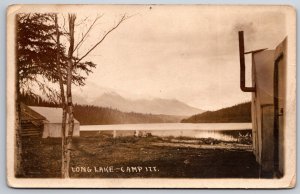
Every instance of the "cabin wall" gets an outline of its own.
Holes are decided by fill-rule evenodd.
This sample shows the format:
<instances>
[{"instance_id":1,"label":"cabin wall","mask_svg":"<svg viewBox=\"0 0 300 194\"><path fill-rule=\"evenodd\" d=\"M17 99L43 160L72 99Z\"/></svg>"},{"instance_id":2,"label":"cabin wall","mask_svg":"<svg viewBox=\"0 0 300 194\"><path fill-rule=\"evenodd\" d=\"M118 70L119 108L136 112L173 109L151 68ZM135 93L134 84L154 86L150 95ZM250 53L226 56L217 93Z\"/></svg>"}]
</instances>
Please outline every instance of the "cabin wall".
<instances>
[{"instance_id":1,"label":"cabin wall","mask_svg":"<svg viewBox=\"0 0 300 194\"><path fill-rule=\"evenodd\" d=\"M261 127L262 132L260 133L262 134L261 141L261 157L262 171L267 173L271 175L274 170L274 141L273 136L274 136L273 132L274 124L274 107L270 105L265 105L267 106L262 106L261 111L262 120Z\"/></svg>"},{"instance_id":2,"label":"cabin wall","mask_svg":"<svg viewBox=\"0 0 300 194\"><path fill-rule=\"evenodd\" d=\"M278 169L280 174L283 175L284 171L284 127L285 119L284 115L286 115L286 103L285 105L286 97L286 83L287 63L287 37L283 42L276 47L275 54L275 60L282 54L283 54L283 58L279 61L278 66L278 105L280 112L280 116L278 116L279 126L279 143L278 147L279 161L279 169Z\"/></svg>"},{"instance_id":3,"label":"cabin wall","mask_svg":"<svg viewBox=\"0 0 300 194\"><path fill-rule=\"evenodd\" d=\"M43 138L52 137L61 137L61 132L62 124L60 123L44 123L44 127L43 136L42 136ZM80 125L79 123L75 123L74 126L73 136L80 136Z\"/></svg>"},{"instance_id":4,"label":"cabin wall","mask_svg":"<svg viewBox=\"0 0 300 194\"><path fill-rule=\"evenodd\" d=\"M252 116L253 134L253 147L257 162L261 164L261 168L262 172L273 176L274 172L278 178L284 174L284 129L285 117L286 85L287 51L286 47L287 45L287 41L286 39L277 46L275 50L267 50L252 54L252 83L256 88L256 92L252 93L252 108L251 112ZM278 107L279 113L275 114L275 96L275 87L278 92ZM274 132L276 128L276 122L278 119L278 141L275 140L276 133ZM278 154L278 166L276 166L276 159ZM276 59L279 61L276 67L275 63ZM278 152L276 150L278 144ZM276 78L275 75L279 75Z\"/></svg>"},{"instance_id":5,"label":"cabin wall","mask_svg":"<svg viewBox=\"0 0 300 194\"><path fill-rule=\"evenodd\" d=\"M270 173L273 171L274 163L274 154L273 127L274 122L273 91L274 53L274 50L266 50L258 53L253 53L252 59L252 63L253 67L252 72L253 83L256 88L256 92L252 94L252 113L253 131L254 153L256 157L257 162L261 163L261 168L263 172Z\"/></svg>"},{"instance_id":6,"label":"cabin wall","mask_svg":"<svg viewBox=\"0 0 300 194\"><path fill-rule=\"evenodd\" d=\"M261 114L259 113L260 109L258 109L258 104L256 96L257 95L256 93L252 93L251 110L252 129L252 134L253 148L253 152L256 158L256 160L259 164L260 162L260 156L259 156L261 152L259 150L260 146L259 145L259 135L260 130L259 129L259 125L260 121L258 120L261 118L256 116ZM256 74L253 72L256 72L254 61L253 57L252 60L252 86L256 86L257 85L255 82L256 78Z\"/></svg>"}]
</instances>

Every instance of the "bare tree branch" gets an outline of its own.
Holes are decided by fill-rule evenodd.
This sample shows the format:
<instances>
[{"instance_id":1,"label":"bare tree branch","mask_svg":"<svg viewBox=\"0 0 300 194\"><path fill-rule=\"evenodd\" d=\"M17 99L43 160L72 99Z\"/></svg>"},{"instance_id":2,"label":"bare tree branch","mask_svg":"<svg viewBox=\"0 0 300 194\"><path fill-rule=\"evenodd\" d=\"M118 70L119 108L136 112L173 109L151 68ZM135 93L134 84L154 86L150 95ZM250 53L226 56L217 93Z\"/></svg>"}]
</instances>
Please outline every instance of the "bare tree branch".
<instances>
[{"instance_id":1,"label":"bare tree branch","mask_svg":"<svg viewBox=\"0 0 300 194\"><path fill-rule=\"evenodd\" d=\"M85 22L88 18L88 16L87 16L79 23L74 25L77 26L78 26Z\"/></svg>"},{"instance_id":2,"label":"bare tree branch","mask_svg":"<svg viewBox=\"0 0 300 194\"><path fill-rule=\"evenodd\" d=\"M93 27L97 21L98 20L103 16L103 14L101 15L96 17L92 24L90 26L86 33L82 36L81 40L78 42L73 51L74 52L83 42Z\"/></svg>"},{"instance_id":3,"label":"bare tree branch","mask_svg":"<svg viewBox=\"0 0 300 194\"><path fill-rule=\"evenodd\" d=\"M65 22L66 24L65 19L65 18L63 14L62 13L63 21L63 28L65 33L68 34L69 34L69 33L65 27Z\"/></svg>"},{"instance_id":4,"label":"bare tree branch","mask_svg":"<svg viewBox=\"0 0 300 194\"><path fill-rule=\"evenodd\" d=\"M77 58L79 58L79 51L82 45L83 45L83 41L81 44L75 45L78 46L76 50L75 50L74 48L74 53L76 51L77 53ZM82 32L82 38L84 36Z\"/></svg>"},{"instance_id":5,"label":"bare tree branch","mask_svg":"<svg viewBox=\"0 0 300 194\"><path fill-rule=\"evenodd\" d=\"M91 52L100 44L104 41L107 36L117 28L118 28L119 25L124 21L130 17L126 17L126 15L124 14L117 24L107 32L105 34L97 43L80 58L76 61L75 62L76 65L78 63L83 59Z\"/></svg>"}]
</instances>

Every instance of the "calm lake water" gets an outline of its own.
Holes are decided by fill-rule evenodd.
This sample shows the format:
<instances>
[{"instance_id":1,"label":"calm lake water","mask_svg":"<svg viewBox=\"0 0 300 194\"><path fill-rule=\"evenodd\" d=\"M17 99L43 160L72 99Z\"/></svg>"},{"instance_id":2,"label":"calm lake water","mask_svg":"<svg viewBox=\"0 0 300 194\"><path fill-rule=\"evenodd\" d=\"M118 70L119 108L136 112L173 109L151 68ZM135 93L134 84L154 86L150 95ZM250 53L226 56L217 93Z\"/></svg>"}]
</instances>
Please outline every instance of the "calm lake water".
<instances>
[{"instance_id":1,"label":"calm lake water","mask_svg":"<svg viewBox=\"0 0 300 194\"><path fill-rule=\"evenodd\" d=\"M164 137L169 136L177 137L182 136L182 137L203 138L212 138L221 140L226 141L235 141L241 136L251 135L252 123L152 123L150 124L127 124L105 125L84 125L80 126L80 131L99 131L99 133L111 133L112 135L115 130L116 136L128 136L137 135L137 130L141 135L141 133Z\"/></svg>"}]
</instances>

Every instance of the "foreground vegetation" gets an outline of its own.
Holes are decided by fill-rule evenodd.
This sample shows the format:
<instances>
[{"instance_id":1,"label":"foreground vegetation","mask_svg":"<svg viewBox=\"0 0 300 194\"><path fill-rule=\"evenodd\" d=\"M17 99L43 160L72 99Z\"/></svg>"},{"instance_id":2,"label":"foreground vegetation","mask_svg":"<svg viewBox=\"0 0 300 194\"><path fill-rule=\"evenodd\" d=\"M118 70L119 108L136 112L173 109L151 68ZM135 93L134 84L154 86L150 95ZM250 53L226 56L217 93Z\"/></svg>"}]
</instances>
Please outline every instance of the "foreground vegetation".
<instances>
[{"instance_id":1,"label":"foreground vegetation","mask_svg":"<svg viewBox=\"0 0 300 194\"><path fill-rule=\"evenodd\" d=\"M257 178L259 175L259 169L251 150L251 145L241 144L234 142L223 142L211 139L195 139L179 137L179 138L170 137L162 138L153 136L145 137L121 137L114 139L109 135L93 132L85 132L78 138L74 138L70 174L74 178L94 178L98 177L113 178L150 177L199 178L235 177L238 178ZM24 153L25 163L24 162L25 177L40 177L59 178L61 165L61 140L57 138L33 140L27 141Z\"/></svg>"}]
</instances>

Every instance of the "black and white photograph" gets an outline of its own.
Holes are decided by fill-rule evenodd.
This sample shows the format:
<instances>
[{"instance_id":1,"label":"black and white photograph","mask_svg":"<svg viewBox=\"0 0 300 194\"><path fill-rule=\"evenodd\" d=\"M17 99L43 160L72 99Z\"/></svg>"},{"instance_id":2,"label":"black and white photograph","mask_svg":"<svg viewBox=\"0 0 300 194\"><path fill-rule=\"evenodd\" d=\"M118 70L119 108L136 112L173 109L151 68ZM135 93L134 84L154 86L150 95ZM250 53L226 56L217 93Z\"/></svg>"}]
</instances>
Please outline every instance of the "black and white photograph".
<instances>
[{"instance_id":1,"label":"black and white photograph","mask_svg":"<svg viewBox=\"0 0 300 194\"><path fill-rule=\"evenodd\" d=\"M296 177L296 12L292 7L283 5L147 5L13 5L8 8L7 17L7 166L8 184L13 187L136 188L291 188L295 186Z\"/></svg>"}]
</instances>

